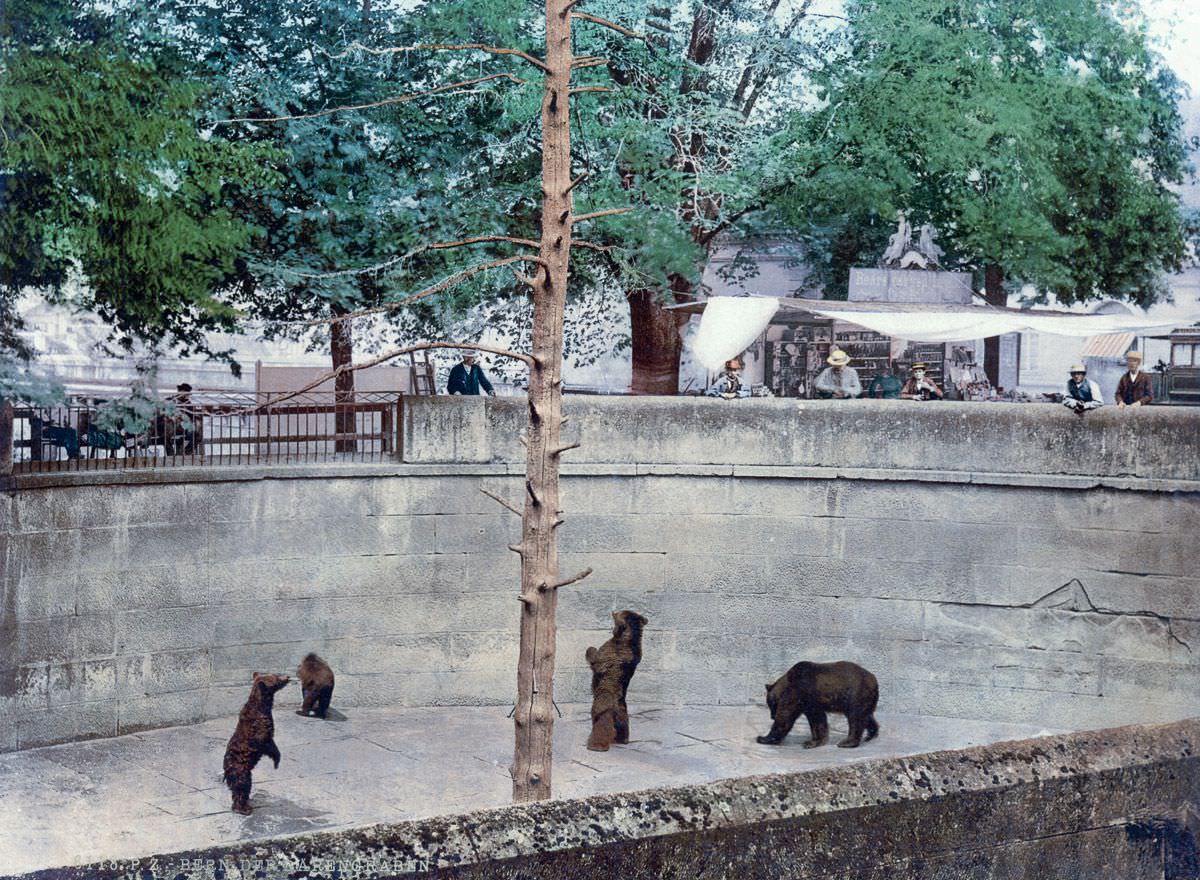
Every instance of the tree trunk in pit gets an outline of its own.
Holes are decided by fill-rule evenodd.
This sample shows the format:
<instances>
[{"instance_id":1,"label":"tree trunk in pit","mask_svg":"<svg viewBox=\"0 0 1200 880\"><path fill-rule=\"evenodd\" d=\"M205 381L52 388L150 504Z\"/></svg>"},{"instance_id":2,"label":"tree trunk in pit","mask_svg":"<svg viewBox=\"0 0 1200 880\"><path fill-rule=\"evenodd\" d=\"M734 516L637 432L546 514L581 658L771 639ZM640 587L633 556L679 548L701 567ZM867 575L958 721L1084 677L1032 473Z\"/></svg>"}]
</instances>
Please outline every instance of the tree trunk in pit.
<instances>
[{"instance_id":1,"label":"tree trunk in pit","mask_svg":"<svg viewBox=\"0 0 1200 880\"><path fill-rule=\"evenodd\" d=\"M539 251L543 264L535 268L532 294L534 307L528 401L527 463L521 545L521 610L512 795L517 803L550 798L553 724L553 685L555 660L558 565L556 532L558 523L563 324L572 220L570 129L568 107L572 60L569 0L548 0L546 7L546 67L542 113L542 234Z\"/></svg>"}]
</instances>

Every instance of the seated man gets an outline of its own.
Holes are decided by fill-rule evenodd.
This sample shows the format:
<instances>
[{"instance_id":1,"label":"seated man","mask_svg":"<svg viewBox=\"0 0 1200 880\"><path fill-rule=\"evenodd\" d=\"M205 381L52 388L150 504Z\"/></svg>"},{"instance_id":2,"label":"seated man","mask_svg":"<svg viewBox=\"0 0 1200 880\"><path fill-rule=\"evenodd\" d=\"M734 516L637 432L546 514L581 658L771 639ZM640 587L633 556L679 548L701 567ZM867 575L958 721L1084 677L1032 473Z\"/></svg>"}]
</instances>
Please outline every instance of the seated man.
<instances>
[{"instance_id":1,"label":"seated man","mask_svg":"<svg viewBox=\"0 0 1200 880\"><path fill-rule=\"evenodd\" d=\"M831 352L827 360L828 365L818 376L814 382L814 387L818 396L825 399L841 399L856 398L862 395L861 384L856 370L848 366L850 359L846 352L838 349Z\"/></svg>"},{"instance_id":2,"label":"seated man","mask_svg":"<svg viewBox=\"0 0 1200 880\"><path fill-rule=\"evenodd\" d=\"M168 455L190 455L195 453L197 445L196 415L192 407L191 396L192 386L185 382L177 385L176 392L170 399L175 406L176 418L167 420L167 424L169 432L165 439L166 451Z\"/></svg>"},{"instance_id":3,"label":"seated man","mask_svg":"<svg viewBox=\"0 0 1200 880\"><path fill-rule=\"evenodd\" d=\"M1086 367L1081 364L1075 364L1070 369L1070 375L1063 404L1078 415L1101 406L1103 402L1100 388L1097 382L1086 378Z\"/></svg>"},{"instance_id":4,"label":"seated man","mask_svg":"<svg viewBox=\"0 0 1200 880\"><path fill-rule=\"evenodd\" d=\"M941 400L945 398L938 385L926 376L927 364L920 362L912 364L910 377L905 384L901 392L901 399L918 400Z\"/></svg>"},{"instance_id":5,"label":"seated man","mask_svg":"<svg viewBox=\"0 0 1200 880\"><path fill-rule=\"evenodd\" d=\"M896 375L895 367L889 363L888 367L872 378L867 390L866 397L872 399L880 398L885 399L900 399L903 383Z\"/></svg>"},{"instance_id":6,"label":"seated man","mask_svg":"<svg viewBox=\"0 0 1200 880\"><path fill-rule=\"evenodd\" d=\"M67 453L68 459L74 460L80 458L80 444L78 432L74 428L49 424L42 427L42 437L51 444L63 448Z\"/></svg>"},{"instance_id":7,"label":"seated man","mask_svg":"<svg viewBox=\"0 0 1200 880\"><path fill-rule=\"evenodd\" d=\"M747 398L751 396L751 387L743 381L740 375L743 365L742 359L736 357L725 362L724 367L725 371L705 392L706 396L721 397L726 399Z\"/></svg>"}]
</instances>

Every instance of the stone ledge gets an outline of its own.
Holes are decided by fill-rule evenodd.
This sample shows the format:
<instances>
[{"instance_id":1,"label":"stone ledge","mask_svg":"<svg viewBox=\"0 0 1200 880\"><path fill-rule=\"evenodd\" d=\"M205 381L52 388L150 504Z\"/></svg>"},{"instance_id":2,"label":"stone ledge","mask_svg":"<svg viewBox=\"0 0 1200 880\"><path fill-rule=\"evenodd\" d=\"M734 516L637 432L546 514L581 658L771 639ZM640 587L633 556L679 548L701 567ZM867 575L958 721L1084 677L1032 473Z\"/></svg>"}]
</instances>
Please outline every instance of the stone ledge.
<instances>
[{"instance_id":1,"label":"stone ledge","mask_svg":"<svg viewBox=\"0 0 1200 880\"><path fill-rule=\"evenodd\" d=\"M760 855L764 844L791 840L790 852L775 854L807 878L833 868L874 868L937 856L958 857L992 846L1129 827L1140 819L1161 821L1184 809L1200 781L1200 719L1186 721L1069 734L794 773L499 808L461 815L285 837L124 862L55 869L22 875L29 880L65 880L172 877L184 880L238 875L248 863L256 877L422 877L448 870L456 877L612 877L633 866L661 866L663 876L683 876L685 861L719 859L729 876L768 877L773 857Z\"/></svg>"},{"instance_id":2,"label":"stone ledge","mask_svg":"<svg viewBox=\"0 0 1200 880\"><path fill-rule=\"evenodd\" d=\"M1049 474L956 471L937 469L830 467L787 465L724 465L656 463L562 463L562 477L635 477L668 476L724 477L755 479L828 480L941 483L1084 490L1099 488L1158 493L1200 493L1200 481L1122 476L1107 477ZM151 469L80 471L17 475L9 492L38 489L136 485L155 485L292 480L456 476L511 476L524 474L523 466L514 463L494 462L461 464L449 463L410 464L377 463L289 465L268 465L234 468L179 467Z\"/></svg>"}]
</instances>

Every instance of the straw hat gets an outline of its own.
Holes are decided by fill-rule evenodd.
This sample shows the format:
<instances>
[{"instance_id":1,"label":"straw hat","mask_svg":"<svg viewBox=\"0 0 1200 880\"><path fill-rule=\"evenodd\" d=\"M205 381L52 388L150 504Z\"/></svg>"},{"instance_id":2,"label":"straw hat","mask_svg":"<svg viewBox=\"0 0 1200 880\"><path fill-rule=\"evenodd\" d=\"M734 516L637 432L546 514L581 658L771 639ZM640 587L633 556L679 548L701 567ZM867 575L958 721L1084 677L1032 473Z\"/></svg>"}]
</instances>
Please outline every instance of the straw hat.
<instances>
[{"instance_id":1,"label":"straw hat","mask_svg":"<svg viewBox=\"0 0 1200 880\"><path fill-rule=\"evenodd\" d=\"M912 364L911 369L913 371L920 370L927 371L927 364L924 362L916 362Z\"/></svg>"},{"instance_id":2,"label":"straw hat","mask_svg":"<svg viewBox=\"0 0 1200 880\"><path fill-rule=\"evenodd\" d=\"M850 357L843 351L839 349L833 352L828 356L827 361L828 364L835 367L846 366L850 361Z\"/></svg>"},{"instance_id":3,"label":"straw hat","mask_svg":"<svg viewBox=\"0 0 1200 880\"><path fill-rule=\"evenodd\" d=\"M1080 373L1087 373L1086 367L1082 364L1074 364L1070 367L1069 371L1071 374Z\"/></svg>"},{"instance_id":4,"label":"straw hat","mask_svg":"<svg viewBox=\"0 0 1200 880\"><path fill-rule=\"evenodd\" d=\"M1139 362L1143 360L1143 356L1142 353L1136 350L1131 350L1125 353L1125 359L1133 359L1139 361Z\"/></svg>"}]
</instances>

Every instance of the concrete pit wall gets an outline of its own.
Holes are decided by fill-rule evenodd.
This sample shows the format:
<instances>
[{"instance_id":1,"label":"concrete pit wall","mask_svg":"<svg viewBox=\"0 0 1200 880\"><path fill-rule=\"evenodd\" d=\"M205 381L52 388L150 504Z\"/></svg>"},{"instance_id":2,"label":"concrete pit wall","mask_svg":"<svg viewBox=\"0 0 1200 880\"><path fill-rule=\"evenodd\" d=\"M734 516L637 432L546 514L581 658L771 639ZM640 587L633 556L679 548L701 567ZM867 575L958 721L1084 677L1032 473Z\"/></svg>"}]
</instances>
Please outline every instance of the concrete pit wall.
<instances>
[{"instance_id":1,"label":"concrete pit wall","mask_svg":"<svg viewBox=\"0 0 1200 880\"><path fill-rule=\"evenodd\" d=\"M854 659L877 673L884 710L1091 728L1200 715L1200 584L1195 537L1200 531L1200 414L1179 411L1101 412L1081 420L1059 407L762 401L572 399L566 408L586 444L564 468L563 572L593 567L595 575L561 592L557 700L586 701L590 689L583 649L607 639L610 611L631 607L650 617L643 662L630 690L630 702L702 705L760 702L763 686L799 659ZM518 520L479 492L480 486L519 499L515 401L422 399L407 406L404 464L31 475L0 497L4 601L0 614L0 750L16 749L235 714L254 670L291 670L307 650L322 653L338 672L334 706L508 704L513 700L518 616L516 556L504 548L519 537ZM786 447L763 451L768 435L788 437ZM1113 474L1093 473L1097 461L1111 462ZM1005 414L1020 424L1003 433Z\"/></svg>"}]
</instances>

